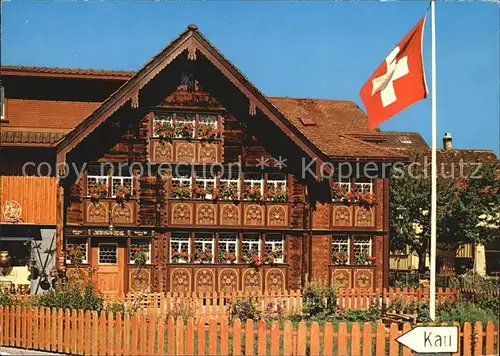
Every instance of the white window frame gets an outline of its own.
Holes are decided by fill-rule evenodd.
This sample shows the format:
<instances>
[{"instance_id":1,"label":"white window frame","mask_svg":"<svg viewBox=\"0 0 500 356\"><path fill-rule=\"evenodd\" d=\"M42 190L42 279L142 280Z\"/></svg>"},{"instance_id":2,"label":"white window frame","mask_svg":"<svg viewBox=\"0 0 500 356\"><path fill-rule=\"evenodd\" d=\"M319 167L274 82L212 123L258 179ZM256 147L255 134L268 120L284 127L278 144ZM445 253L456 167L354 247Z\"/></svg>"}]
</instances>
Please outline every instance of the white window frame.
<instances>
[{"instance_id":1,"label":"white window frame","mask_svg":"<svg viewBox=\"0 0 500 356\"><path fill-rule=\"evenodd\" d=\"M86 184L86 190L87 197L90 197L90 189L89 191L90 184L89 184L91 179L96 179L97 184L106 184L108 195L109 193L109 188L110 190L109 183L109 176L93 175L87 175ZM102 183L100 182L101 180L102 182Z\"/></svg>"},{"instance_id":2,"label":"white window frame","mask_svg":"<svg viewBox=\"0 0 500 356\"><path fill-rule=\"evenodd\" d=\"M196 185L201 188L206 189L209 183L213 183L213 186L215 190L217 188L216 183L216 178L202 178L196 177ZM212 199L213 197L211 193L207 193L204 198L207 199Z\"/></svg>"},{"instance_id":3,"label":"white window frame","mask_svg":"<svg viewBox=\"0 0 500 356\"><path fill-rule=\"evenodd\" d=\"M104 242L102 243L98 243L98 250L97 259L98 265L105 265L114 266L119 264L119 258L118 247L118 243ZM101 263L100 260L100 255L101 245L115 245L116 247L116 263Z\"/></svg>"},{"instance_id":4,"label":"white window frame","mask_svg":"<svg viewBox=\"0 0 500 356\"><path fill-rule=\"evenodd\" d=\"M239 179L225 179L221 178L220 181L221 188L224 183L236 183L237 185L237 189L238 199L242 198L241 197L241 187L240 183L241 183Z\"/></svg>"},{"instance_id":5,"label":"white window frame","mask_svg":"<svg viewBox=\"0 0 500 356\"><path fill-rule=\"evenodd\" d=\"M178 251L182 251L182 246L183 244L187 244L187 253L191 255L191 240L189 234L190 233L184 233L178 232L176 233L171 233L170 238L169 244L170 250L169 262L174 263L172 260L172 256L174 251ZM191 262L189 260L188 261L176 262L178 264L187 263ZM173 245L174 245L178 246L174 250ZM177 236L173 236L176 234L180 234L178 236ZM181 235L182 233L182 237L180 235Z\"/></svg>"},{"instance_id":6,"label":"white window frame","mask_svg":"<svg viewBox=\"0 0 500 356\"><path fill-rule=\"evenodd\" d=\"M160 137L156 134L155 129L156 123L158 123L162 124L166 122L169 122L172 127L173 128L174 128L173 119L173 114L171 113L156 113L158 114L153 114L153 128L152 137ZM170 117L167 119L163 118L161 119L157 118L157 115L167 115Z\"/></svg>"},{"instance_id":7,"label":"white window frame","mask_svg":"<svg viewBox=\"0 0 500 356\"><path fill-rule=\"evenodd\" d=\"M244 179L243 185L245 186L249 185L252 189L256 184L260 184L260 191L261 197L263 197L264 179L262 178L260 179ZM249 199L243 198L245 199L243 200L251 200ZM240 193L243 194L243 192Z\"/></svg>"},{"instance_id":8,"label":"white window frame","mask_svg":"<svg viewBox=\"0 0 500 356\"><path fill-rule=\"evenodd\" d=\"M83 264L87 264L88 262L89 247L88 240L87 238L67 237L66 240L66 247L68 246L68 242L81 240L84 242L85 246L85 255L81 262ZM66 259L66 263L69 264L73 263L72 262L70 259Z\"/></svg>"},{"instance_id":9,"label":"white window frame","mask_svg":"<svg viewBox=\"0 0 500 356\"><path fill-rule=\"evenodd\" d=\"M209 250L210 250L212 254L212 258L210 262L213 263L215 258L215 240L214 233L199 233L195 233L194 241L193 244L192 249L192 253L194 256L195 245L201 243L202 245L202 250L206 250L208 245L210 247ZM194 263L200 263L202 262L194 261ZM210 238L210 241L207 241L208 238ZM212 237L207 236L210 234L211 236ZM199 236L201 235L207 235L205 236Z\"/></svg>"},{"instance_id":10,"label":"white window frame","mask_svg":"<svg viewBox=\"0 0 500 356\"><path fill-rule=\"evenodd\" d=\"M147 241L148 249L148 259L146 262L146 264L151 264L152 251L151 242L149 239L133 238L130 241L130 245L132 245L136 240L143 241L143 242ZM136 261L132 259L132 246L130 246L129 251L129 262L130 264L134 264L135 262Z\"/></svg>"},{"instance_id":11,"label":"white window frame","mask_svg":"<svg viewBox=\"0 0 500 356\"><path fill-rule=\"evenodd\" d=\"M234 254L236 258L236 261L238 261L239 255L238 250L239 244L239 240L238 236L235 232L231 237L226 234L219 235L219 237L217 243L218 252L220 253L221 249L221 245L225 247L221 250L225 253L232 253L228 248L229 245L234 245L235 250ZM228 239L225 241L223 240Z\"/></svg>"},{"instance_id":12,"label":"white window frame","mask_svg":"<svg viewBox=\"0 0 500 356\"><path fill-rule=\"evenodd\" d=\"M266 234L265 239L265 244L264 251L267 251L266 247L270 245L271 247L271 251L272 251L277 247L279 247L281 251L281 257L275 259L276 264L277 263L283 263L284 261L284 256L285 240L283 234L271 233L270 234ZM277 238L281 239L278 241L271 241Z\"/></svg>"},{"instance_id":13,"label":"white window frame","mask_svg":"<svg viewBox=\"0 0 500 356\"><path fill-rule=\"evenodd\" d=\"M199 117L198 124L201 128L201 126L214 125L214 126L217 131L218 127L218 116L213 114L200 114ZM203 119L205 117L212 117L216 119L212 122L204 122Z\"/></svg>"},{"instance_id":14,"label":"white window frame","mask_svg":"<svg viewBox=\"0 0 500 356\"><path fill-rule=\"evenodd\" d=\"M331 238L331 244L330 251L333 252L333 246L337 246L338 247L335 251L340 251L342 246L343 247L347 247L347 259L346 264L348 265L352 263L350 263L351 257L351 253L350 249L351 243L351 236L349 235L344 235L340 234L338 235L332 235ZM337 241L338 239L339 238L346 238L347 240L347 244L344 242L340 243L342 242Z\"/></svg>"},{"instance_id":15,"label":"white window frame","mask_svg":"<svg viewBox=\"0 0 500 356\"><path fill-rule=\"evenodd\" d=\"M130 193L132 196L133 188L133 177L131 176L113 176L111 182L111 197L115 198L116 197L114 189L114 186L116 181L120 181L120 185L125 186L124 183L126 181L130 181L130 186L131 190Z\"/></svg>"},{"instance_id":16,"label":"white window frame","mask_svg":"<svg viewBox=\"0 0 500 356\"><path fill-rule=\"evenodd\" d=\"M187 183L189 187L190 190L192 191L193 182L192 181L192 177L187 175L183 176L171 177L171 187L178 186L184 183ZM192 196L192 192L191 193L191 198Z\"/></svg>"},{"instance_id":17,"label":"white window frame","mask_svg":"<svg viewBox=\"0 0 500 356\"><path fill-rule=\"evenodd\" d=\"M355 250L356 245L359 246L368 246L368 256L371 257L373 256L373 244L372 240L373 240L372 236L368 235L354 235L353 250ZM361 240L363 242L358 242Z\"/></svg>"},{"instance_id":18,"label":"white window frame","mask_svg":"<svg viewBox=\"0 0 500 356\"><path fill-rule=\"evenodd\" d=\"M193 139L195 136L195 132L197 128L195 126L195 114L189 113L176 113L175 124L175 128L176 128L179 123L185 124L187 123L191 123L193 128L192 137ZM179 119L180 116L192 116L192 120ZM174 132L175 138L184 138L180 135L177 135L176 130L174 129L175 130Z\"/></svg>"},{"instance_id":19,"label":"white window frame","mask_svg":"<svg viewBox=\"0 0 500 356\"><path fill-rule=\"evenodd\" d=\"M245 243L250 245L249 251L250 251L254 250L252 246L257 245L258 256L260 257L262 252L261 249L261 239L259 235L255 234L249 234L245 236L245 234L243 234L241 246L242 251L242 255L244 255L243 251L243 247Z\"/></svg>"},{"instance_id":20,"label":"white window frame","mask_svg":"<svg viewBox=\"0 0 500 356\"><path fill-rule=\"evenodd\" d=\"M354 192L359 193L373 193L373 179L370 178L370 182L355 182L354 185Z\"/></svg>"}]
</instances>

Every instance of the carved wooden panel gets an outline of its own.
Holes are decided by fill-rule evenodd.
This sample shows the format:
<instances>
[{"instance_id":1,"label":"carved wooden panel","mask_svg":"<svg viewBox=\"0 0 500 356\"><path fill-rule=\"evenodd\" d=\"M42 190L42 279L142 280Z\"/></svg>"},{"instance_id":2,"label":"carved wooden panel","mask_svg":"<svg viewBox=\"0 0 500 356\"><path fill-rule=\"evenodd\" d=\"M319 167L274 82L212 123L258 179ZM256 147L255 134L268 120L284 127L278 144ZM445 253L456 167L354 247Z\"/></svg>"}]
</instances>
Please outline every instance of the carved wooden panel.
<instances>
[{"instance_id":1,"label":"carved wooden panel","mask_svg":"<svg viewBox=\"0 0 500 356\"><path fill-rule=\"evenodd\" d=\"M173 147L171 143L164 142L160 141L155 141L157 142L152 141L153 148L152 157L152 161L156 163L172 162L173 160Z\"/></svg>"},{"instance_id":2,"label":"carved wooden panel","mask_svg":"<svg viewBox=\"0 0 500 356\"><path fill-rule=\"evenodd\" d=\"M190 271L184 268L176 268L171 270L170 277L170 291L175 292L182 293L186 293L191 292L191 275Z\"/></svg>"},{"instance_id":3,"label":"carved wooden panel","mask_svg":"<svg viewBox=\"0 0 500 356\"><path fill-rule=\"evenodd\" d=\"M213 163L218 161L217 156L218 158L218 149L219 145L218 144L208 143L199 143L198 146L198 162L203 163Z\"/></svg>"},{"instance_id":4,"label":"carved wooden panel","mask_svg":"<svg viewBox=\"0 0 500 356\"><path fill-rule=\"evenodd\" d=\"M155 268L153 276L153 286L154 292L162 292L166 291L165 288L169 281L165 279L167 275L167 270L166 266L168 262L167 249L167 234L162 234L160 233L155 235L155 237L152 241L153 249L153 261Z\"/></svg>"},{"instance_id":5,"label":"carved wooden panel","mask_svg":"<svg viewBox=\"0 0 500 356\"><path fill-rule=\"evenodd\" d=\"M234 204L221 204L220 207L220 216L221 214L220 223L222 225L229 225L231 226L240 225L240 210L238 206Z\"/></svg>"},{"instance_id":6,"label":"carved wooden panel","mask_svg":"<svg viewBox=\"0 0 500 356\"><path fill-rule=\"evenodd\" d=\"M86 208L86 222L93 224L109 224L108 206L107 202L97 202L95 203L88 201L85 202Z\"/></svg>"},{"instance_id":7,"label":"carved wooden panel","mask_svg":"<svg viewBox=\"0 0 500 356\"><path fill-rule=\"evenodd\" d=\"M375 254L376 258L375 265L377 269L376 270L376 288L383 288L384 286L383 274L384 252L384 241L385 237L383 236L376 236L374 237L375 241Z\"/></svg>"},{"instance_id":8,"label":"carved wooden panel","mask_svg":"<svg viewBox=\"0 0 500 356\"><path fill-rule=\"evenodd\" d=\"M196 207L196 223L199 225L215 225L217 222L217 206L214 204L209 203L206 203L202 204L197 204Z\"/></svg>"},{"instance_id":9,"label":"carved wooden panel","mask_svg":"<svg viewBox=\"0 0 500 356\"><path fill-rule=\"evenodd\" d=\"M332 208L333 214L332 224L333 226L350 227L354 224L352 224L353 206L346 206L342 205L338 206L333 204Z\"/></svg>"},{"instance_id":10,"label":"carved wooden panel","mask_svg":"<svg viewBox=\"0 0 500 356\"><path fill-rule=\"evenodd\" d=\"M302 274L302 261L301 257L302 253L302 234L296 236L292 235L288 238L289 243L288 250L287 261L289 265L289 271L288 275L289 287L291 289L295 289L300 288L301 284Z\"/></svg>"},{"instance_id":11,"label":"carved wooden panel","mask_svg":"<svg viewBox=\"0 0 500 356\"><path fill-rule=\"evenodd\" d=\"M131 292L151 292L151 272L147 269L140 268L142 269L131 269L129 272L129 288Z\"/></svg>"},{"instance_id":12,"label":"carved wooden panel","mask_svg":"<svg viewBox=\"0 0 500 356\"><path fill-rule=\"evenodd\" d=\"M244 225L251 226L263 226L264 224L264 210L262 206L257 204L253 204L249 205L244 206Z\"/></svg>"},{"instance_id":13,"label":"carved wooden panel","mask_svg":"<svg viewBox=\"0 0 500 356\"><path fill-rule=\"evenodd\" d=\"M175 142L175 146L176 162L181 163L194 163L195 161L195 147L194 143L180 142Z\"/></svg>"},{"instance_id":14,"label":"carved wooden panel","mask_svg":"<svg viewBox=\"0 0 500 356\"><path fill-rule=\"evenodd\" d=\"M277 268L273 268L271 269L270 269L266 272L265 281L266 290L271 292L276 291L282 291L286 289L286 283L285 274L283 270Z\"/></svg>"},{"instance_id":15,"label":"carved wooden panel","mask_svg":"<svg viewBox=\"0 0 500 356\"><path fill-rule=\"evenodd\" d=\"M355 226L358 227L373 227L374 225L374 209L373 207L369 208L361 207L362 206L358 206L356 207L355 208Z\"/></svg>"},{"instance_id":16,"label":"carved wooden panel","mask_svg":"<svg viewBox=\"0 0 500 356\"><path fill-rule=\"evenodd\" d=\"M355 269L354 272L354 288L357 289L373 289L373 273L374 273L373 269Z\"/></svg>"},{"instance_id":17,"label":"carved wooden panel","mask_svg":"<svg viewBox=\"0 0 500 356\"><path fill-rule=\"evenodd\" d=\"M89 273L90 269L86 268L68 268L66 271L66 276L68 280L68 284L71 286L79 285L81 286L85 285L86 282L89 281Z\"/></svg>"},{"instance_id":18,"label":"carved wooden panel","mask_svg":"<svg viewBox=\"0 0 500 356\"><path fill-rule=\"evenodd\" d=\"M198 269L195 273L195 291L201 293L211 293L215 292L215 274L213 270L207 268Z\"/></svg>"},{"instance_id":19,"label":"carved wooden panel","mask_svg":"<svg viewBox=\"0 0 500 356\"><path fill-rule=\"evenodd\" d=\"M328 284L328 268L330 260L330 254L329 256L330 247L329 245L330 239L329 235L312 235L311 249L312 263L312 271L310 271L312 279L317 282Z\"/></svg>"},{"instance_id":20,"label":"carved wooden panel","mask_svg":"<svg viewBox=\"0 0 500 356\"><path fill-rule=\"evenodd\" d=\"M330 225L330 208L329 204L325 204L317 203L314 210L313 211L312 223L314 229L329 229Z\"/></svg>"},{"instance_id":21,"label":"carved wooden panel","mask_svg":"<svg viewBox=\"0 0 500 356\"><path fill-rule=\"evenodd\" d=\"M175 225L193 225L193 208L192 204L184 203L173 203L172 208L171 223Z\"/></svg>"},{"instance_id":22,"label":"carved wooden panel","mask_svg":"<svg viewBox=\"0 0 500 356\"><path fill-rule=\"evenodd\" d=\"M339 289L352 288L351 280L352 276L352 270L350 269L334 269L331 273L331 285L334 286L338 287Z\"/></svg>"},{"instance_id":23,"label":"carved wooden panel","mask_svg":"<svg viewBox=\"0 0 500 356\"><path fill-rule=\"evenodd\" d=\"M136 207L134 202L130 202L118 203L115 202L110 205L112 205L111 216L113 223L118 225L123 224L135 224L136 211L135 207Z\"/></svg>"},{"instance_id":24,"label":"carved wooden panel","mask_svg":"<svg viewBox=\"0 0 500 356\"><path fill-rule=\"evenodd\" d=\"M248 293L251 294L257 294L260 290L261 292L262 280L262 274L254 269L248 269L243 272L242 279L243 287L243 291Z\"/></svg>"},{"instance_id":25,"label":"carved wooden panel","mask_svg":"<svg viewBox=\"0 0 500 356\"><path fill-rule=\"evenodd\" d=\"M282 205L267 205L267 223L269 227L286 227L288 224L288 206Z\"/></svg>"},{"instance_id":26,"label":"carved wooden panel","mask_svg":"<svg viewBox=\"0 0 500 356\"><path fill-rule=\"evenodd\" d=\"M229 268L221 270L219 274L219 292L230 293L235 292L239 290L239 285L238 281L239 279L237 270Z\"/></svg>"}]
</instances>

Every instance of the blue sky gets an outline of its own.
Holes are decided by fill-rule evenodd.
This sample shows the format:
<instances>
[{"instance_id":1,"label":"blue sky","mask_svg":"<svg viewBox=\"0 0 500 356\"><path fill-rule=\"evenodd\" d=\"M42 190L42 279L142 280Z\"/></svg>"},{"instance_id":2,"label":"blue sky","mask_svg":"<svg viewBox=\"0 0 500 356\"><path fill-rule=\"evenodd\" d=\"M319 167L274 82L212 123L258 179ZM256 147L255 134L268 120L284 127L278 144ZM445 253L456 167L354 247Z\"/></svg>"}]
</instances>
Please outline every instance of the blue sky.
<instances>
[{"instance_id":1,"label":"blue sky","mask_svg":"<svg viewBox=\"0 0 500 356\"><path fill-rule=\"evenodd\" d=\"M417 22L427 9L428 1L380 2L293 2L289 1L275 2L252 1L246 2L213 1L197 2L109 2L4 2L2 8L2 64L136 70L164 47L190 23L197 24L202 33L266 95L352 100L363 106L359 97L360 88L391 50ZM500 5L495 3L438 2L436 8L437 45L438 145L444 132L452 132L455 148L491 149L499 154L499 19ZM415 104L381 126L382 130L417 131L430 143L430 98ZM428 84L430 89L430 17L428 17L424 40L424 55Z\"/></svg>"}]
</instances>

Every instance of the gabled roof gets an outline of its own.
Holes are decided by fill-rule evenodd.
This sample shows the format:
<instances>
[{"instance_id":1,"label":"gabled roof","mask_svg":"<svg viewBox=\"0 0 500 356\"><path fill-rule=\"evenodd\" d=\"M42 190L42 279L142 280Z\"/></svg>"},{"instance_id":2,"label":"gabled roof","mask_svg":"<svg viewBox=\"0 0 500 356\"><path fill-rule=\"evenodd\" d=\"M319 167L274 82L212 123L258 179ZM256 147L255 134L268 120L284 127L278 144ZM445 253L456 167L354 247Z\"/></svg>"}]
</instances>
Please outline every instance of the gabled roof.
<instances>
[{"instance_id":1,"label":"gabled roof","mask_svg":"<svg viewBox=\"0 0 500 356\"><path fill-rule=\"evenodd\" d=\"M150 61L146 64L114 93L107 99L90 115L66 136L57 146L59 159L64 160L65 155L118 109L131 99L132 107L137 104L139 97L139 92L152 78L158 74L173 60L187 49L189 60L196 60L197 51L201 53L229 79L234 83L237 87L249 100L249 115L255 114L258 109L268 117L309 156L323 161L328 158L312 144L297 128L292 126L280 111L275 108L262 93L241 74L237 68L219 53L217 49L202 36L195 25L191 25Z\"/></svg>"},{"instance_id":2,"label":"gabled roof","mask_svg":"<svg viewBox=\"0 0 500 356\"><path fill-rule=\"evenodd\" d=\"M8 126L16 126L19 122L29 123L30 128L40 125L49 125L44 127L55 127L68 130L73 129L56 147L63 156L79 143L108 117L126 102L137 100L141 88L145 85L177 56L187 50L189 59L194 59L197 52L202 54L224 74L233 81L249 100L249 110L261 110L267 116L306 152L311 157L318 157L322 160L331 159L341 159L404 160L407 156L364 141L353 134L358 133L362 136L368 134L366 114L352 101L266 97L199 32L195 26L191 25L142 68L138 72L38 67L2 66L2 74L64 77L68 78L113 79L123 84L102 103L65 102L61 105L67 113L63 119L52 120L52 116L57 114L56 106L59 101L31 101L13 102L12 106L26 105L28 114L19 114L19 121L16 116L10 117ZM31 110L32 106L38 106L38 112Z\"/></svg>"}]
</instances>

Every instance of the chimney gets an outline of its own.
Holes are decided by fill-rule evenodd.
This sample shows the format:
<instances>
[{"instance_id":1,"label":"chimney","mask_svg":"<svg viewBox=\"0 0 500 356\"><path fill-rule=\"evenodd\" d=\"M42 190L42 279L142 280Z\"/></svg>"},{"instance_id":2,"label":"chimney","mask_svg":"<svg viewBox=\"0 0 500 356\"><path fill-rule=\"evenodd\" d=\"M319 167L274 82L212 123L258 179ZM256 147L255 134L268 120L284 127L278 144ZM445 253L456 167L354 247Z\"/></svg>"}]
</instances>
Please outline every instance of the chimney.
<instances>
[{"instance_id":1,"label":"chimney","mask_svg":"<svg viewBox=\"0 0 500 356\"><path fill-rule=\"evenodd\" d=\"M443 137L443 146L444 150L448 151L453 149L452 144L452 137L451 133L447 132L446 132Z\"/></svg>"}]
</instances>

